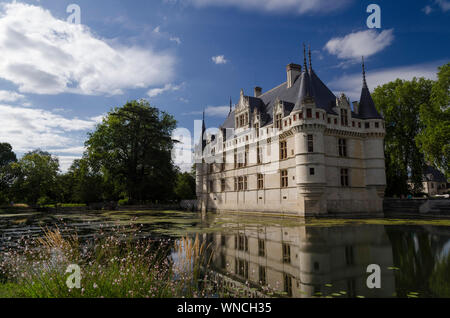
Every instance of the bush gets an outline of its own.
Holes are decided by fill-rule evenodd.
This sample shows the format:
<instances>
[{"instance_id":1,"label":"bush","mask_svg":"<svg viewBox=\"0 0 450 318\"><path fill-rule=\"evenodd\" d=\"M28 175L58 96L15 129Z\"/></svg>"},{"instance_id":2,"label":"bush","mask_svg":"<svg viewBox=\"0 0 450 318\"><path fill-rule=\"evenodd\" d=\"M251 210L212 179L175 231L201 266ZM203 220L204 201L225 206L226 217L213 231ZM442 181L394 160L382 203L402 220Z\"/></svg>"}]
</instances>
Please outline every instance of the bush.
<instances>
[{"instance_id":1,"label":"bush","mask_svg":"<svg viewBox=\"0 0 450 318\"><path fill-rule=\"evenodd\" d=\"M118 201L118 205L121 206L129 205L130 201L129 203L129 198L125 198L123 199L122 199Z\"/></svg>"}]
</instances>

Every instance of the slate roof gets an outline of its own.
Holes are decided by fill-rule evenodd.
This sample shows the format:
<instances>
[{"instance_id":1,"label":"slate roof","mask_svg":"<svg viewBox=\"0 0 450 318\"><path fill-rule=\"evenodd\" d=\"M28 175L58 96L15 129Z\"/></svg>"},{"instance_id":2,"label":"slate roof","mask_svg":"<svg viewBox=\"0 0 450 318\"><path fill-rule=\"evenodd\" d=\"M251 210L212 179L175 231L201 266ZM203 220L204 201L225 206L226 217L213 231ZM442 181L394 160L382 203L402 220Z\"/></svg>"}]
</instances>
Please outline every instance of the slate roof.
<instances>
[{"instance_id":1,"label":"slate roof","mask_svg":"<svg viewBox=\"0 0 450 318\"><path fill-rule=\"evenodd\" d=\"M447 183L447 180L444 174L435 168L431 166L427 166L424 171L424 181L430 181L434 182Z\"/></svg>"},{"instance_id":2,"label":"slate roof","mask_svg":"<svg viewBox=\"0 0 450 318\"><path fill-rule=\"evenodd\" d=\"M314 70L310 67L308 71L305 67L300 75L296 78L293 84L289 89L287 86L287 81L257 97L244 96L249 99L249 102L252 113L256 107L263 115L261 127L269 125L273 123L273 108L277 100L284 102L285 110L285 116L287 116L294 110L298 110L306 98L313 98L317 107L325 110L328 114L337 115L333 109L336 105L336 97L317 75ZM363 119L383 119L376 109L365 80L364 75L364 83L361 95L359 110L358 114L352 113L352 117ZM231 128L235 128L234 109L222 125L222 129Z\"/></svg>"},{"instance_id":3,"label":"slate roof","mask_svg":"<svg viewBox=\"0 0 450 318\"><path fill-rule=\"evenodd\" d=\"M382 119L382 117L377 110L366 83L364 82L361 95L359 106L359 112L357 117L363 119Z\"/></svg>"}]
</instances>

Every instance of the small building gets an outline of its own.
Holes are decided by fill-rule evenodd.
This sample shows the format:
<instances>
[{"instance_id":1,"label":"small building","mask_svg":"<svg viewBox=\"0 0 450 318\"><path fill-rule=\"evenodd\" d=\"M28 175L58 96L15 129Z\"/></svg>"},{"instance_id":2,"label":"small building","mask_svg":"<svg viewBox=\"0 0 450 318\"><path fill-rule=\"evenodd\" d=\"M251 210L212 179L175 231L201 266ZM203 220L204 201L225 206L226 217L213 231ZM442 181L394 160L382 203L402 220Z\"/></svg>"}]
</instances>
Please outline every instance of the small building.
<instances>
[{"instance_id":1,"label":"small building","mask_svg":"<svg viewBox=\"0 0 450 318\"><path fill-rule=\"evenodd\" d=\"M437 169L431 166L426 166L423 176L423 188L424 192L430 196L441 195L448 193L448 185L447 180L444 174Z\"/></svg>"},{"instance_id":2,"label":"small building","mask_svg":"<svg viewBox=\"0 0 450 318\"><path fill-rule=\"evenodd\" d=\"M265 92L259 87L254 88L254 96L247 96L241 89L239 101L233 110L231 102L229 114L217 134L206 134L206 126L203 121L203 136L196 151L197 195L201 211L229 211L266 212L304 216L334 213L358 213L381 214L383 210L383 201L386 184L384 148L385 126L384 119L376 109L366 81L364 63L363 68L362 88L360 101L351 103L344 93L337 98L322 81L313 69L309 50L309 65L307 65L305 48L304 66L290 63L286 70L287 81Z\"/></svg>"}]
</instances>

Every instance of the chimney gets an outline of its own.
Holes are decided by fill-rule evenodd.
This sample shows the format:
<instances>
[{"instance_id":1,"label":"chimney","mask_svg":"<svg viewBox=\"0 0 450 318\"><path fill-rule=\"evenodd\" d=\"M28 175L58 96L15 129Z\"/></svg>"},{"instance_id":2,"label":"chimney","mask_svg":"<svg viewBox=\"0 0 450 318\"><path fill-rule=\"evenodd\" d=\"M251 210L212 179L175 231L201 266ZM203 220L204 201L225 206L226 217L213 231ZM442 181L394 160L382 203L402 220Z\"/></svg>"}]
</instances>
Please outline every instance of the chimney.
<instances>
[{"instance_id":1,"label":"chimney","mask_svg":"<svg viewBox=\"0 0 450 318\"><path fill-rule=\"evenodd\" d=\"M254 88L254 97L259 97L262 93L262 88L257 86L257 87Z\"/></svg>"},{"instance_id":2,"label":"chimney","mask_svg":"<svg viewBox=\"0 0 450 318\"><path fill-rule=\"evenodd\" d=\"M302 69L301 65L300 65L292 63L287 66L287 88L288 88L292 87L296 79L301 73Z\"/></svg>"},{"instance_id":3,"label":"chimney","mask_svg":"<svg viewBox=\"0 0 450 318\"><path fill-rule=\"evenodd\" d=\"M359 103L356 101L354 101L353 104L353 110L355 114L359 114Z\"/></svg>"}]
</instances>

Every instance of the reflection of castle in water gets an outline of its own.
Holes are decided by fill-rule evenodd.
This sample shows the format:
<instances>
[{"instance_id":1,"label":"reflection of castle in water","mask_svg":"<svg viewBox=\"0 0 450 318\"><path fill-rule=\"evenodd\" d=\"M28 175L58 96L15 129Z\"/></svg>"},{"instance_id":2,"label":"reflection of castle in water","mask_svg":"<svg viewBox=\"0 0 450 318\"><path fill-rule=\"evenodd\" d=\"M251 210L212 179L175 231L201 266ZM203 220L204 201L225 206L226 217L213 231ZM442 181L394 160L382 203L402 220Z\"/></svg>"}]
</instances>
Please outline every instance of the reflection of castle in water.
<instances>
[{"instance_id":1,"label":"reflection of castle in water","mask_svg":"<svg viewBox=\"0 0 450 318\"><path fill-rule=\"evenodd\" d=\"M232 235L218 234L210 234L208 239L213 245L214 254L212 260L212 269L230 284L241 287L247 282L253 287L260 289L267 286L275 292L297 298L313 296L318 293L329 295L335 292L346 291L345 296L354 297L359 295L370 297L391 297L395 291L395 281L393 272L387 268L393 265L392 249L384 228L380 226L360 227L335 227L331 228L302 226L294 227L284 227L268 226L241 230ZM367 278L371 273L365 273L369 264L378 264L381 268L381 289L369 289L366 284Z\"/></svg>"}]
</instances>

